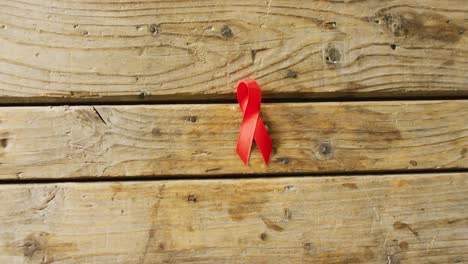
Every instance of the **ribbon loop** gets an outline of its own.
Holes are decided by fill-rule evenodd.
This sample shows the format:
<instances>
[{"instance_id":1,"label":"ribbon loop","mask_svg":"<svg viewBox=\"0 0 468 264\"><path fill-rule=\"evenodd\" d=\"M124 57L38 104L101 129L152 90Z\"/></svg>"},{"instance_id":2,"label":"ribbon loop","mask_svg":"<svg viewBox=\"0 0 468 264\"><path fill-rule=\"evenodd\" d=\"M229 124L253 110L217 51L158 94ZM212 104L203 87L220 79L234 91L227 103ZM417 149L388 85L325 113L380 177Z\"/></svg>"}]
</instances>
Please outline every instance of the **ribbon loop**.
<instances>
[{"instance_id":1,"label":"ribbon loop","mask_svg":"<svg viewBox=\"0 0 468 264\"><path fill-rule=\"evenodd\" d=\"M255 80L251 79L247 79L239 83L237 90L237 94L238 102L243 113L243 120L241 126L236 152L246 165L248 165L253 139L255 141L263 157L265 164L268 164L272 148L272 141L260 116L261 96L261 91L259 86Z\"/></svg>"}]
</instances>

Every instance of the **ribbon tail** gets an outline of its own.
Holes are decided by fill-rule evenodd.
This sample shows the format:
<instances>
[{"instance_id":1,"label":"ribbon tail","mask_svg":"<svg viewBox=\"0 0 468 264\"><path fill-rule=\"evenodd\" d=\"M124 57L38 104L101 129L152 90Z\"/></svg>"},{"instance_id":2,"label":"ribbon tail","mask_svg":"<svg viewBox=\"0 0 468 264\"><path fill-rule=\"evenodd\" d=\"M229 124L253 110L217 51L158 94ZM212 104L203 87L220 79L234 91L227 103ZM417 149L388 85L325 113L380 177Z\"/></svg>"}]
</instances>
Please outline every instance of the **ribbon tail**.
<instances>
[{"instance_id":1,"label":"ribbon tail","mask_svg":"<svg viewBox=\"0 0 468 264\"><path fill-rule=\"evenodd\" d=\"M243 144L238 142L237 146L236 151L241 160L243 161L245 165L248 165L249 158L250 154L250 150L251 146L248 148L247 149L247 145Z\"/></svg>"},{"instance_id":2,"label":"ribbon tail","mask_svg":"<svg viewBox=\"0 0 468 264\"><path fill-rule=\"evenodd\" d=\"M239 156L246 166L248 163L254 138L255 130L259 114L258 112L252 112L246 111L242 122L239 136L237 144L236 151Z\"/></svg>"},{"instance_id":3,"label":"ribbon tail","mask_svg":"<svg viewBox=\"0 0 468 264\"><path fill-rule=\"evenodd\" d=\"M257 145L261 153L263 158L266 165L268 165L270 158L272 150L272 145L273 147L272 141L269 135L261 118L258 118L258 120L255 131L254 138Z\"/></svg>"}]
</instances>

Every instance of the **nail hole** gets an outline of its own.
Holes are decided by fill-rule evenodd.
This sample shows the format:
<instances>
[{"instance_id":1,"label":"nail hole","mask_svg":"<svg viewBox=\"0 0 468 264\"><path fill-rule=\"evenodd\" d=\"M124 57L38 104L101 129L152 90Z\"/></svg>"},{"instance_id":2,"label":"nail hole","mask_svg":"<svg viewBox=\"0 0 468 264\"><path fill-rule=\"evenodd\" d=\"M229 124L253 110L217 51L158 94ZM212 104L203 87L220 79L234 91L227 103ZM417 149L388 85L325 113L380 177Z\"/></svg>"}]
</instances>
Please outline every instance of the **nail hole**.
<instances>
[{"instance_id":1,"label":"nail hole","mask_svg":"<svg viewBox=\"0 0 468 264\"><path fill-rule=\"evenodd\" d=\"M198 197L195 195L191 195L193 194L187 196L187 201L196 203L198 201Z\"/></svg>"},{"instance_id":2,"label":"nail hole","mask_svg":"<svg viewBox=\"0 0 468 264\"><path fill-rule=\"evenodd\" d=\"M319 151L322 156L326 156L331 154L332 148L330 144L331 143L326 142L322 142L324 143L321 143L319 147Z\"/></svg>"},{"instance_id":3,"label":"nail hole","mask_svg":"<svg viewBox=\"0 0 468 264\"><path fill-rule=\"evenodd\" d=\"M195 116L189 116L185 118L185 120L190 122L195 123L197 121L197 117Z\"/></svg>"},{"instance_id":4,"label":"nail hole","mask_svg":"<svg viewBox=\"0 0 468 264\"><path fill-rule=\"evenodd\" d=\"M297 72L290 70L288 70L287 73L287 78L297 78L298 76Z\"/></svg>"},{"instance_id":5,"label":"nail hole","mask_svg":"<svg viewBox=\"0 0 468 264\"><path fill-rule=\"evenodd\" d=\"M332 47L327 50L326 62L329 64L337 64L341 59L341 55L338 49Z\"/></svg>"},{"instance_id":6,"label":"nail hole","mask_svg":"<svg viewBox=\"0 0 468 264\"><path fill-rule=\"evenodd\" d=\"M333 148L330 142L322 142L316 147L315 151L316 157L320 160L325 160L330 159L333 155Z\"/></svg>"},{"instance_id":7,"label":"nail hole","mask_svg":"<svg viewBox=\"0 0 468 264\"><path fill-rule=\"evenodd\" d=\"M149 25L148 29L151 34L155 35L159 34L160 30L160 29L159 25L155 24L150 24L152 25Z\"/></svg>"},{"instance_id":8,"label":"nail hole","mask_svg":"<svg viewBox=\"0 0 468 264\"><path fill-rule=\"evenodd\" d=\"M234 35L232 31L229 26L225 25L221 28L221 32L222 36L226 39L232 38Z\"/></svg>"},{"instance_id":9,"label":"nail hole","mask_svg":"<svg viewBox=\"0 0 468 264\"><path fill-rule=\"evenodd\" d=\"M328 22L326 22L324 23L324 27L328 29L336 29L336 22L332 21Z\"/></svg>"},{"instance_id":10,"label":"nail hole","mask_svg":"<svg viewBox=\"0 0 468 264\"><path fill-rule=\"evenodd\" d=\"M140 99L144 99L144 98L149 96L150 94L147 92L140 92L138 96L139 96ZM138 81L138 79L135 80Z\"/></svg>"}]
</instances>

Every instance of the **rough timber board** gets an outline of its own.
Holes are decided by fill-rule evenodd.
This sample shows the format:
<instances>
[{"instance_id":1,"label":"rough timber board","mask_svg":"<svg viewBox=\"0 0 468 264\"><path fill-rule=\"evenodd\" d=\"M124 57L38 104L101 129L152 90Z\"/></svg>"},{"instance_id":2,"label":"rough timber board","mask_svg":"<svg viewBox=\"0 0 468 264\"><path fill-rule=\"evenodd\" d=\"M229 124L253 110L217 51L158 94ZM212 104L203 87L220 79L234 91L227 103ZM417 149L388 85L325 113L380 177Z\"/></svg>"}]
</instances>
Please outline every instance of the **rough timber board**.
<instances>
[{"instance_id":1,"label":"rough timber board","mask_svg":"<svg viewBox=\"0 0 468 264\"><path fill-rule=\"evenodd\" d=\"M258 78L266 97L313 97L318 98L349 97L468 96L467 63L468 54L467 21L468 6L465 0L323 1L296 0L292 1L266 0L250 1L207 0L163 1L100 1L2 0L0 4L0 103L130 101L212 99L232 99L238 81L246 77Z\"/></svg>"},{"instance_id":2,"label":"rough timber board","mask_svg":"<svg viewBox=\"0 0 468 264\"><path fill-rule=\"evenodd\" d=\"M193 105L121 106L37 107L0 107L0 179L18 179L96 177L196 175L201 176L213 175L298 172L303 173L376 171L423 169L427 170L468 168L468 101L426 101L422 102L371 102L337 103L265 104L262 109L263 119L268 126L275 147L269 167L265 167L257 149L253 150L249 167L245 167L234 151L242 116L238 106L233 104Z\"/></svg>"},{"instance_id":3,"label":"rough timber board","mask_svg":"<svg viewBox=\"0 0 468 264\"><path fill-rule=\"evenodd\" d=\"M468 263L468 174L429 174L389 176L284 178L245 180L206 180L192 181L71 183L4 185L0 187L0 262L12 264L27 263L52 263L60 264L83 263L214 263Z\"/></svg>"}]
</instances>

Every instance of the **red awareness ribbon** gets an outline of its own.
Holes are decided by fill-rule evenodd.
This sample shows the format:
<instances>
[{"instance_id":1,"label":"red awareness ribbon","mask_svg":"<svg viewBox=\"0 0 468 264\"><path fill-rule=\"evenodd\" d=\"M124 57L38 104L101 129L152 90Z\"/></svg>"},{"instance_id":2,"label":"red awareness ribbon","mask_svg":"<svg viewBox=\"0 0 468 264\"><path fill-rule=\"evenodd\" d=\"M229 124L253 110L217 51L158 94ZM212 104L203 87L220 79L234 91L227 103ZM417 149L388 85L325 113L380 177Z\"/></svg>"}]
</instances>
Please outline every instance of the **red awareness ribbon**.
<instances>
[{"instance_id":1,"label":"red awareness ribbon","mask_svg":"<svg viewBox=\"0 0 468 264\"><path fill-rule=\"evenodd\" d=\"M254 139L263 157L265 164L268 165L272 148L272 141L260 116L261 96L261 91L259 86L255 80L251 79L247 79L241 82L240 82L237 88L237 96L238 102L243 113L243 119L240 130L236 151L239 156L246 165L248 164L252 143Z\"/></svg>"}]
</instances>

